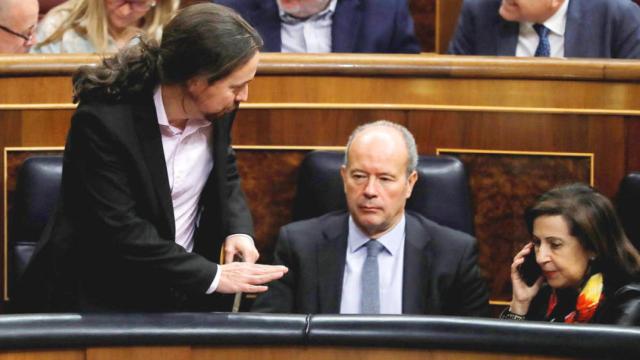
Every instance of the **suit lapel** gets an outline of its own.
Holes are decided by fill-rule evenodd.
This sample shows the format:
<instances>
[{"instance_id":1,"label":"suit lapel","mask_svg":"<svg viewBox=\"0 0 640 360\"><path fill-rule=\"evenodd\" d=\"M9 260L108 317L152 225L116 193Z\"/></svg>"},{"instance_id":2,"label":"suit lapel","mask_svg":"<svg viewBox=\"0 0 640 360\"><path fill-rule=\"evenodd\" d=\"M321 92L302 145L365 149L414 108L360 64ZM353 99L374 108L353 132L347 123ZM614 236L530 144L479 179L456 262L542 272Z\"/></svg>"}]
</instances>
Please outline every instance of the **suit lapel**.
<instances>
[{"instance_id":1,"label":"suit lapel","mask_svg":"<svg viewBox=\"0 0 640 360\"><path fill-rule=\"evenodd\" d=\"M175 224L172 201L163 149L162 141L154 104L152 96L148 96L142 103L134 107L133 111L136 130L140 143L144 159L156 194L159 200L160 206L166 222L168 224L171 236L175 236Z\"/></svg>"},{"instance_id":2,"label":"suit lapel","mask_svg":"<svg viewBox=\"0 0 640 360\"><path fill-rule=\"evenodd\" d=\"M249 16L250 21L254 27L258 30L262 37L264 42L264 51L269 52L281 52L281 35L279 10L275 0L261 0L256 2L257 4L252 10Z\"/></svg>"},{"instance_id":3,"label":"suit lapel","mask_svg":"<svg viewBox=\"0 0 640 360\"><path fill-rule=\"evenodd\" d=\"M318 288L319 306L319 313L339 313L340 309L343 277L346 257L348 226L348 217L347 213L341 213L332 218L327 223L328 226L323 230L323 241L319 244L317 249L318 257L318 264L317 264L319 280Z\"/></svg>"},{"instance_id":4,"label":"suit lapel","mask_svg":"<svg viewBox=\"0 0 640 360\"><path fill-rule=\"evenodd\" d=\"M227 206L220 206L223 200L228 197L226 182L227 174L228 148L230 144L230 135L229 131L236 113L234 112L213 121L212 146L213 167L207 179L200 197L200 205L210 207L211 211L216 211L216 219L222 221L213 228L219 228L220 233L226 233L227 229ZM214 243L206 241L204 242L195 242L199 253L208 254L216 253L217 249L206 249L202 247ZM224 185L217 186L217 181ZM212 225L211 223L206 225Z\"/></svg>"},{"instance_id":5,"label":"suit lapel","mask_svg":"<svg viewBox=\"0 0 640 360\"><path fill-rule=\"evenodd\" d=\"M355 52L356 45L356 41L360 36L360 24L362 20L361 3L362 0L338 0L332 21L332 52Z\"/></svg>"},{"instance_id":6,"label":"suit lapel","mask_svg":"<svg viewBox=\"0 0 640 360\"><path fill-rule=\"evenodd\" d=\"M214 142L212 147L214 152L214 167L207 181L206 191L214 191L214 189L218 191L217 197L221 203L226 197L226 186L215 186L216 180L226 183L227 163L227 152L230 145L230 129L235 116L235 112L223 116L225 117L218 119L213 122L213 136ZM226 219L226 213L223 213L221 218Z\"/></svg>"},{"instance_id":7,"label":"suit lapel","mask_svg":"<svg viewBox=\"0 0 640 360\"><path fill-rule=\"evenodd\" d=\"M404 254L403 277L402 314L425 314L427 310L427 297L433 295L428 293L429 284L430 264L431 264L428 244L430 241L430 235L421 228L416 218L410 214L406 213L405 247Z\"/></svg>"},{"instance_id":8,"label":"suit lapel","mask_svg":"<svg viewBox=\"0 0 640 360\"><path fill-rule=\"evenodd\" d=\"M506 21L501 18L497 25L497 32L498 38L497 47L496 51L498 56L515 56L519 33L519 23L515 22Z\"/></svg>"},{"instance_id":9,"label":"suit lapel","mask_svg":"<svg viewBox=\"0 0 640 360\"><path fill-rule=\"evenodd\" d=\"M564 44L565 48L564 53L564 57L577 57L586 56L583 50L585 45L593 45L594 41L591 35L590 27L582 23L582 1L570 1L568 7L564 38Z\"/></svg>"}]
</instances>

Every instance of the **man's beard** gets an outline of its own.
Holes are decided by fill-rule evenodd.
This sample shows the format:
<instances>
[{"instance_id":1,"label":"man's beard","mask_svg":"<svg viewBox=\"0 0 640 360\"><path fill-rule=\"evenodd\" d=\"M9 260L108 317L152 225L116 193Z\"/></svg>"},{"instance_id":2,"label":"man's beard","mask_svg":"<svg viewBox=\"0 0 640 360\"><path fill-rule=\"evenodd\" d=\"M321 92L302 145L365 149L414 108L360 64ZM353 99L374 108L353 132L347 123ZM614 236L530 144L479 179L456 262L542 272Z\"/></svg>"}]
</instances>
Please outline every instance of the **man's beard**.
<instances>
[{"instance_id":1,"label":"man's beard","mask_svg":"<svg viewBox=\"0 0 640 360\"><path fill-rule=\"evenodd\" d=\"M205 114L205 118L212 123L217 120L232 112L236 111L239 107L239 102L234 102L233 105L220 111L221 112Z\"/></svg>"}]
</instances>

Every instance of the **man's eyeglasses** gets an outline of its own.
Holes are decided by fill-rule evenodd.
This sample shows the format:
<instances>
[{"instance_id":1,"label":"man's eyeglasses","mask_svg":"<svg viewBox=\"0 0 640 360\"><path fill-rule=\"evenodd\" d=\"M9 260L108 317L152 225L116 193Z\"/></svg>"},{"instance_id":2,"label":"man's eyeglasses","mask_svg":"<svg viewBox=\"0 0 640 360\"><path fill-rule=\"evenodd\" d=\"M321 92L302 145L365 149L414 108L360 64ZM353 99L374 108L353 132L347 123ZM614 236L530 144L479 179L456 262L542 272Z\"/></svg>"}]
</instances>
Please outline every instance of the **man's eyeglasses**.
<instances>
[{"instance_id":1,"label":"man's eyeglasses","mask_svg":"<svg viewBox=\"0 0 640 360\"><path fill-rule=\"evenodd\" d=\"M29 43L32 41L33 37L33 30L34 26L29 29L29 33L27 35L23 34L22 34L2 25L0 25L0 29L5 31L6 32L23 39L25 43Z\"/></svg>"}]
</instances>

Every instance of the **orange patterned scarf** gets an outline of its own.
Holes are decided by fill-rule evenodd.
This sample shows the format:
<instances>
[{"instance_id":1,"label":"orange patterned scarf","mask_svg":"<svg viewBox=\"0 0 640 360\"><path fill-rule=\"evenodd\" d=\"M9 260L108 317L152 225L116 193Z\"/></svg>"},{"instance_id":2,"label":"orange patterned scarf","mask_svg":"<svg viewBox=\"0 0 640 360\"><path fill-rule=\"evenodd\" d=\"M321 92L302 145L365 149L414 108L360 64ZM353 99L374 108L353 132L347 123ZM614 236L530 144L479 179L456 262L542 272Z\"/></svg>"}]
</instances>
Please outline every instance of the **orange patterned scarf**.
<instances>
[{"instance_id":1,"label":"orange patterned scarf","mask_svg":"<svg viewBox=\"0 0 640 360\"><path fill-rule=\"evenodd\" d=\"M564 323L588 323L594 315L600 303L604 299L603 288L603 277L602 273L597 273L590 277L582 289L577 298L575 309L564 317ZM549 318L556 306L558 301L558 298L555 289L554 289L549 299L546 317Z\"/></svg>"}]
</instances>

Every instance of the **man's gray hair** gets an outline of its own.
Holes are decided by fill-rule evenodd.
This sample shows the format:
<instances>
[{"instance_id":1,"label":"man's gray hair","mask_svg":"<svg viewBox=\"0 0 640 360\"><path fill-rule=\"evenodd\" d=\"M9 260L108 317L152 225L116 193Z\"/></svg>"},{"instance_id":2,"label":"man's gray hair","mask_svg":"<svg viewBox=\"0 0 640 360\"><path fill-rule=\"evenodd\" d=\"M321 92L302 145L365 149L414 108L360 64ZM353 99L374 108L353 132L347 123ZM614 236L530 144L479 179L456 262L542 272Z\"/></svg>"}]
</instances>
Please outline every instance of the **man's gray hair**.
<instances>
[{"instance_id":1,"label":"man's gray hair","mask_svg":"<svg viewBox=\"0 0 640 360\"><path fill-rule=\"evenodd\" d=\"M348 165L348 156L351 145L355 137L360 133L372 127L388 127L396 130L400 132L403 138L406 148L408 156L407 169L407 176L409 176L412 172L416 170L418 159L417 146L414 138L410 131L405 127L399 124L386 120L379 120L358 126L350 135L346 146L343 163L347 167Z\"/></svg>"}]
</instances>

